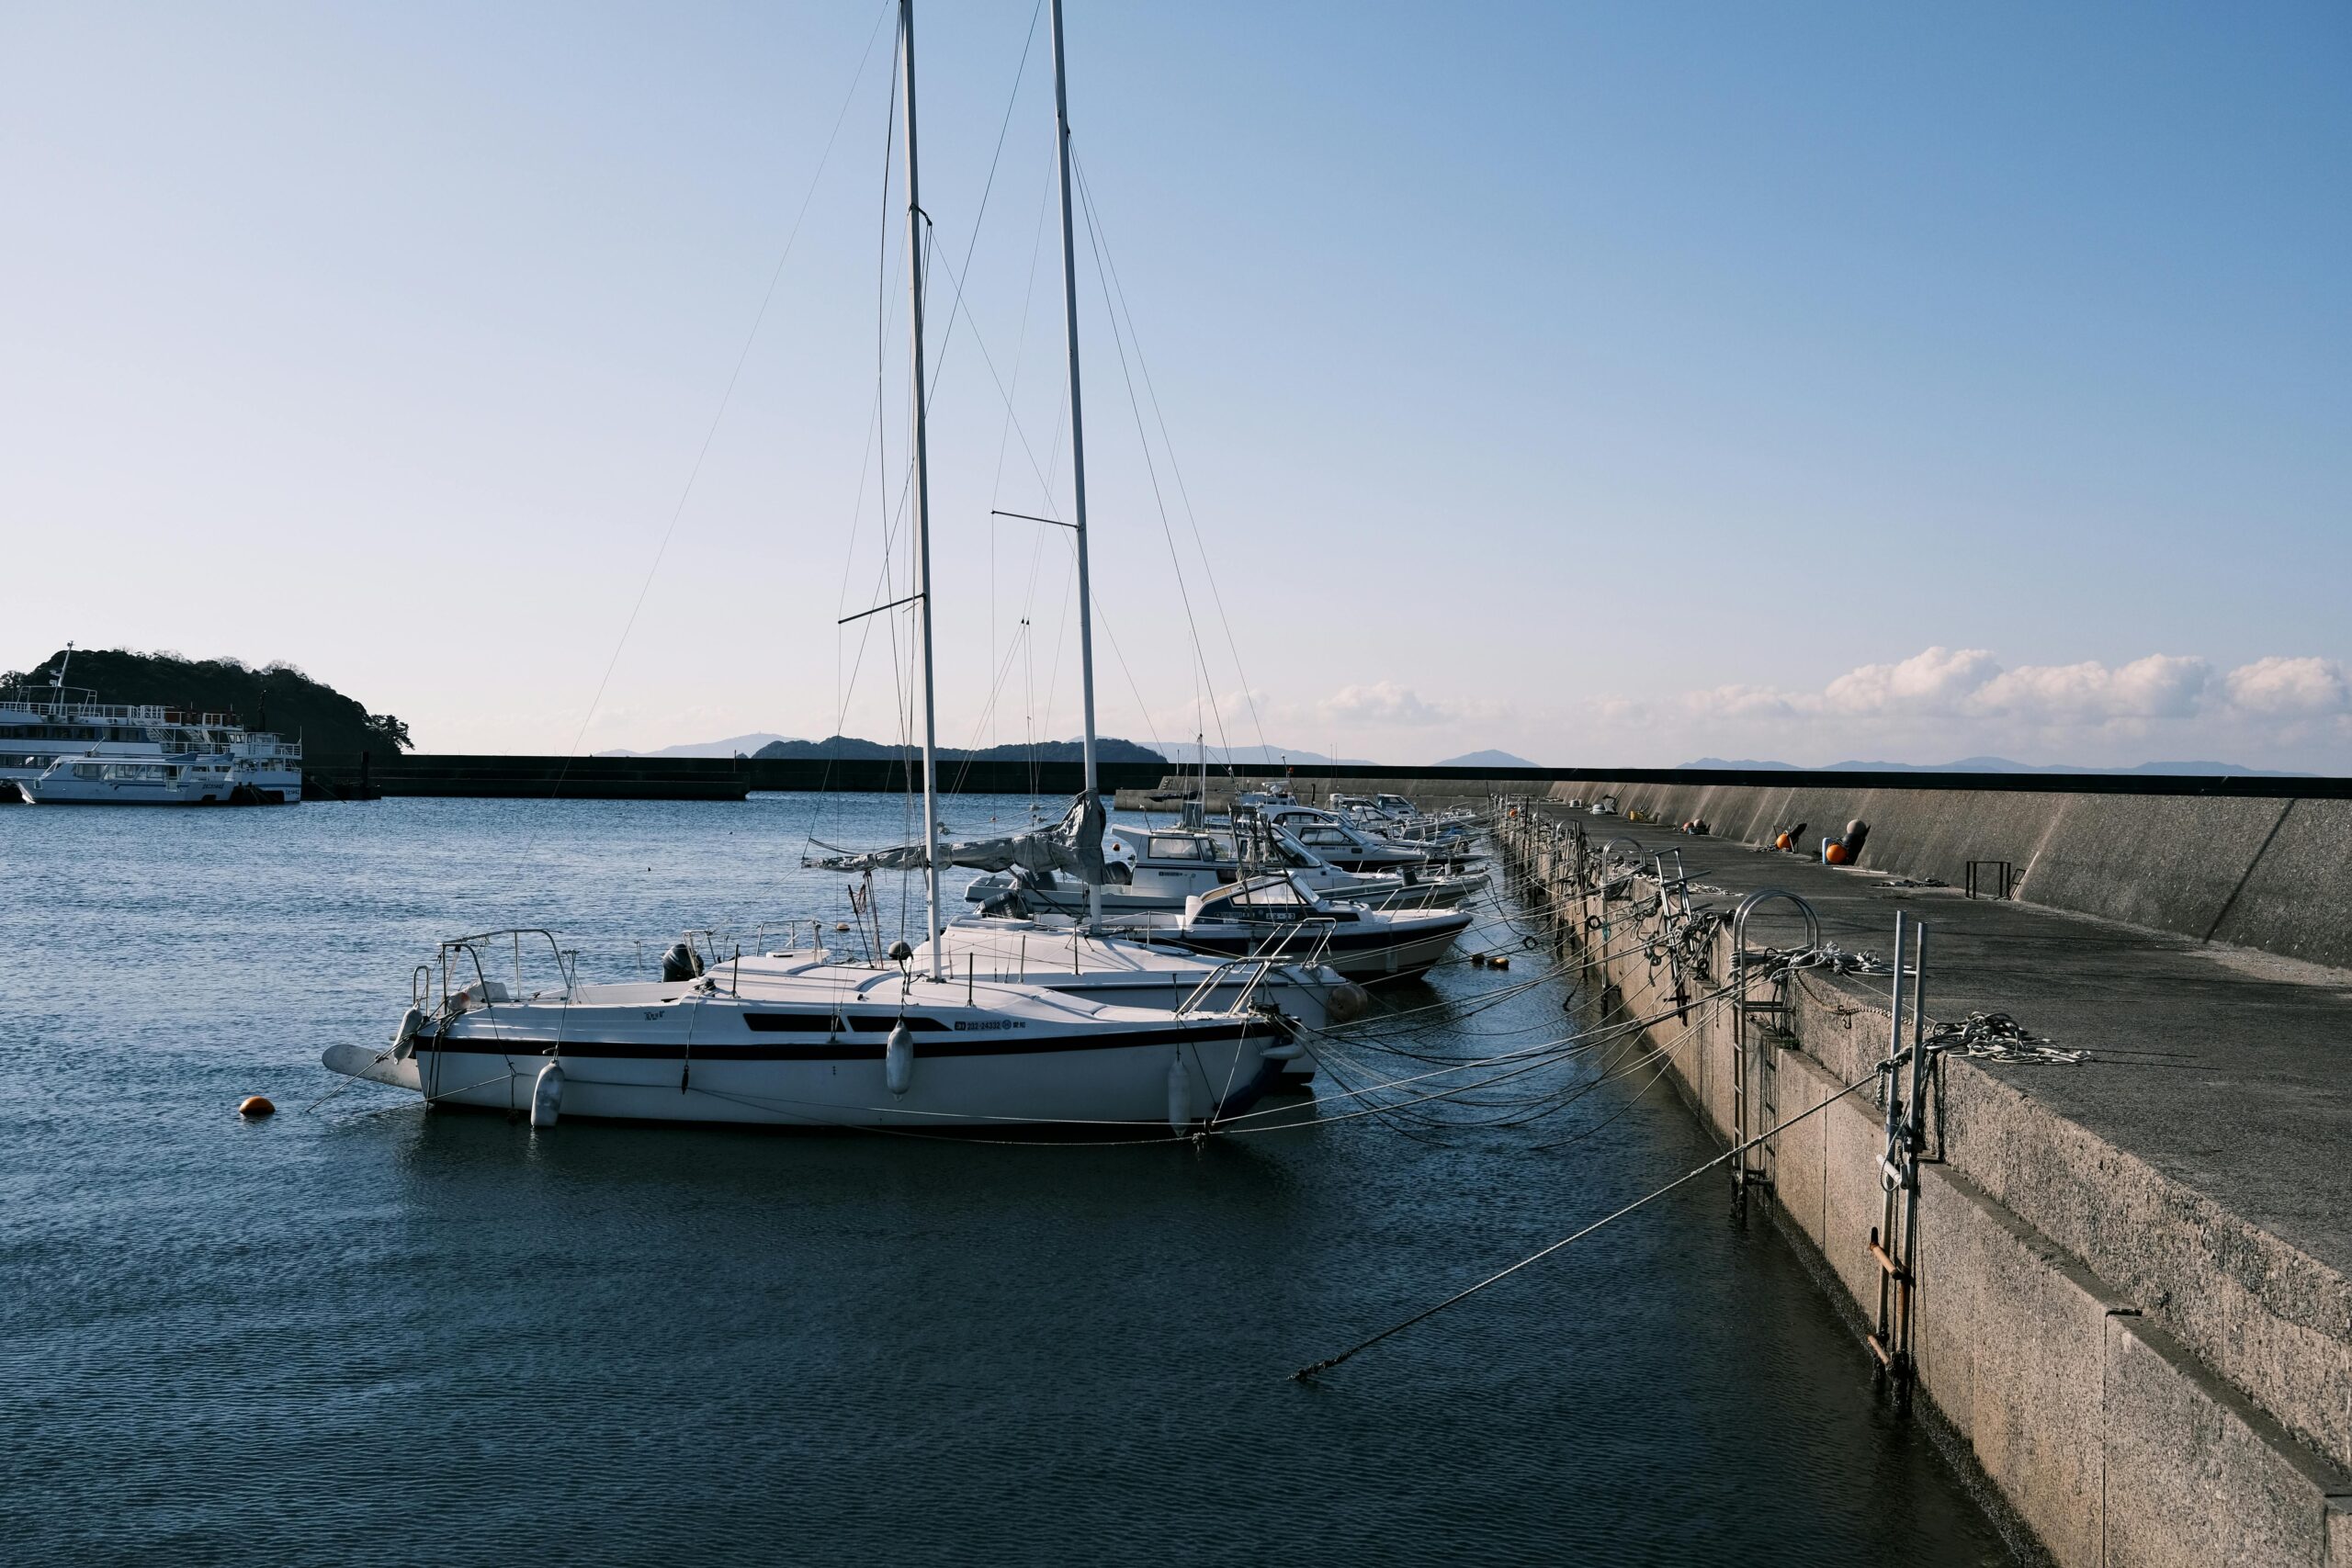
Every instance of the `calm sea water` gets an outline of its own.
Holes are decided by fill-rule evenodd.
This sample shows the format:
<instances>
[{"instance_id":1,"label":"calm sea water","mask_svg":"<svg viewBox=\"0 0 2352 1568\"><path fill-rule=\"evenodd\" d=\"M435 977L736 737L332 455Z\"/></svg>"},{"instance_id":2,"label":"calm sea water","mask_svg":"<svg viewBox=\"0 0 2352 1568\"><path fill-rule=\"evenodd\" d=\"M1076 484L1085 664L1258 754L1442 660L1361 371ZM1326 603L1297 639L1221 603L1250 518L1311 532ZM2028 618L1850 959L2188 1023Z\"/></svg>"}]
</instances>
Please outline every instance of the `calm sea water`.
<instances>
[{"instance_id":1,"label":"calm sea water","mask_svg":"<svg viewBox=\"0 0 2352 1568\"><path fill-rule=\"evenodd\" d=\"M1781 1240L1728 1225L1721 1184L1704 1180L1306 1386L1284 1376L1660 1184L1715 1152L1664 1091L1613 1085L1526 1126L1438 1129L1372 1119L1194 1148L1052 1146L571 1124L542 1132L359 1084L311 1112L326 1043L384 1039L435 937L524 922L563 931L588 978L617 978L680 931L842 912L842 877L799 869L807 836L867 845L898 839L900 802L768 796L729 805L420 801L208 813L0 811L0 1556L9 1562L1302 1561L1958 1565L2009 1562L1996 1533L1923 1432L1875 1399L1865 1357ZM1556 985L1480 1007L1528 975L1453 967L1400 999L1437 1009L1417 1051L1484 1055L1562 1032ZM947 813L961 834L1025 820L1025 801L972 799ZM247 1125L232 1108L260 1091L282 1114Z\"/></svg>"}]
</instances>

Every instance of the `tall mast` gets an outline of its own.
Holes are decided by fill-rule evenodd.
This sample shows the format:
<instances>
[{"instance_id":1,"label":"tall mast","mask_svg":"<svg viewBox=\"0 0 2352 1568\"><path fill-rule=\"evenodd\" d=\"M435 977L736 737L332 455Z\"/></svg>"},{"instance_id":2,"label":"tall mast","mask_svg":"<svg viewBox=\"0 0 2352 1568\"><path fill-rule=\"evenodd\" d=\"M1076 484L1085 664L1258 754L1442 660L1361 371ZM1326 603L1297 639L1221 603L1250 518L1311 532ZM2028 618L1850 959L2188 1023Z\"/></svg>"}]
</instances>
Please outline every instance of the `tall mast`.
<instances>
[{"instance_id":1,"label":"tall mast","mask_svg":"<svg viewBox=\"0 0 2352 1568\"><path fill-rule=\"evenodd\" d=\"M938 863L936 730L930 566L924 350L923 214L920 207L912 0L899 0L900 39L903 66L903 112L910 333L915 564L914 597L917 604L923 736L922 786L927 936L931 978L943 979L940 942L940 878Z\"/></svg>"},{"instance_id":2,"label":"tall mast","mask_svg":"<svg viewBox=\"0 0 2352 1568\"><path fill-rule=\"evenodd\" d=\"M1068 384L1072 458L1081 684L1083 788L1090 809L1099 799L1088 532L1077 288L1075 274L1065 48L1061 0L1050 0L1057 123L1057 142L1068 360ZM1102 912L1100 885L1090 882L1087 891L1090 922L1099 922Z\"/></svg>"}]
</instances>

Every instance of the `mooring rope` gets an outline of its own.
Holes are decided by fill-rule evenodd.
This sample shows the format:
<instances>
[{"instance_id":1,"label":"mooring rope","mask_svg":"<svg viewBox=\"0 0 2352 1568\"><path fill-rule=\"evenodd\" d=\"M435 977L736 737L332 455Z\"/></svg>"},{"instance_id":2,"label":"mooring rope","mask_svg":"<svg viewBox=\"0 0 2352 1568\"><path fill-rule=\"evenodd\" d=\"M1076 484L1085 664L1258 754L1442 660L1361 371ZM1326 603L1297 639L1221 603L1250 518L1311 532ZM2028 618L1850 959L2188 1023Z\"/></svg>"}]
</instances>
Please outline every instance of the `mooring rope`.
<instances>
[{"instance_id":1,"label":"mooring rope","mask_svg":"<svg viewBox=\"0 0 2352 1568\"><path fill-rule=\"evenodd\" d=\"M1683 1186L1861 1089L1872 1085L1892 1064L1884 1062L1815 1105L1752 1137L1608 1215L1334 1355L1289 1373L1291 1381L1306 1381L1340 1365L1368 1348L1434 1315Z\"/></svg>"}]
</instances>

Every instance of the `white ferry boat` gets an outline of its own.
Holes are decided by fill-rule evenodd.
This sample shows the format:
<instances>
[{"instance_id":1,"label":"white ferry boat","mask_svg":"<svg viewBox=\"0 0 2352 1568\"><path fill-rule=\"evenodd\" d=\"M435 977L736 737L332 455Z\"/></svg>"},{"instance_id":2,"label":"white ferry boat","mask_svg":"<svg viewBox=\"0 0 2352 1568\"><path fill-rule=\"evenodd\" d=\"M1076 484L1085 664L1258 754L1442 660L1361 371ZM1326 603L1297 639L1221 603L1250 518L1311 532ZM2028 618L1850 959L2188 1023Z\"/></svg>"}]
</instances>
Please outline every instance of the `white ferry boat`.
<instances>
[{"instance_id":1,"label":"white ferry boat","mask_svg":"<svg viewBox=\"0 0 2352 1568\"><path fill-rule=\"evenodd\" d=\"M104 705L94 691L65 685L65 664L46 684L0 689L0 801L47 804L291 804L301 799L300 743L246 729L234 716L185 710L162 705Z\"/></svg>"}]
</instances>

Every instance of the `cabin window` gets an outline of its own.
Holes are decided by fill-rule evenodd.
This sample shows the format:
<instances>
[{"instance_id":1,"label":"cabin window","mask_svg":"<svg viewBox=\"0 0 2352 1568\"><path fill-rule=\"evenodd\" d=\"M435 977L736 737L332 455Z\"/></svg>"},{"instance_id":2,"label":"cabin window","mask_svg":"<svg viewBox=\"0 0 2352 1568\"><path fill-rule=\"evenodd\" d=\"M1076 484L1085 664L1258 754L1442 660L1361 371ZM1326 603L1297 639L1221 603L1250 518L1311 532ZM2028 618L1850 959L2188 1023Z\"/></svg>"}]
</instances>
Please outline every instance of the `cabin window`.
<instances>
[{"instance_id":1,"label":"cabin window","mask_svg":"<svg viewBox=\"0 0 2352 1568\"><path fill-rule=\"evenodd\" d=\"M1148 840L1148 858L1162 860L1204 861L1211 858L1206 842L1195 839L1173 836L1154 836Z\"/></svg>"}]
</instances>

